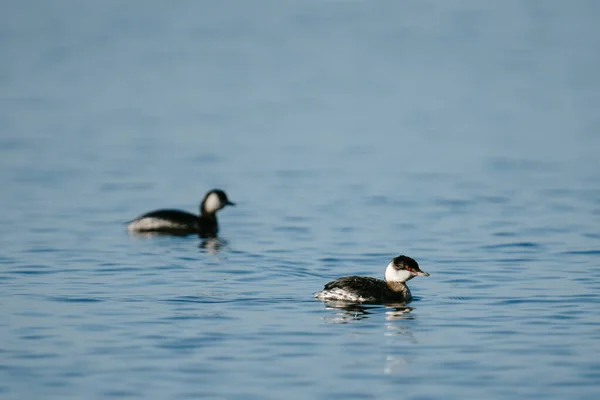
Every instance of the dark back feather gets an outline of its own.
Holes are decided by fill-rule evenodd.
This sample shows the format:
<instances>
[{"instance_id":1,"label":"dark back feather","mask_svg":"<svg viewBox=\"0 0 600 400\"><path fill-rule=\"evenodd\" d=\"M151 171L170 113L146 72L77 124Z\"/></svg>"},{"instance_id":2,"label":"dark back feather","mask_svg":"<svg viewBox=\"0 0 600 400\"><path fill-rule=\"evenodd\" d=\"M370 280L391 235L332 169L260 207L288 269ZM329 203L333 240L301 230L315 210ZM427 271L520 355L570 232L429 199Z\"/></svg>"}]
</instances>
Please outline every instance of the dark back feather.
<instances>
[{"instance_id":1,"label":"dark back feather","mask_svg":"<svg viewBox=\"0 0 600 400\"><path fill-rule=\"evenodd\" d=\"M348 290L362 296L370 296L375 293L380 294L387 294L389 291L385 281L370 277L354 276L350 276L337 279L325 285L324 290L330 290L338 288Z\"/></svg>"}]
</instances>

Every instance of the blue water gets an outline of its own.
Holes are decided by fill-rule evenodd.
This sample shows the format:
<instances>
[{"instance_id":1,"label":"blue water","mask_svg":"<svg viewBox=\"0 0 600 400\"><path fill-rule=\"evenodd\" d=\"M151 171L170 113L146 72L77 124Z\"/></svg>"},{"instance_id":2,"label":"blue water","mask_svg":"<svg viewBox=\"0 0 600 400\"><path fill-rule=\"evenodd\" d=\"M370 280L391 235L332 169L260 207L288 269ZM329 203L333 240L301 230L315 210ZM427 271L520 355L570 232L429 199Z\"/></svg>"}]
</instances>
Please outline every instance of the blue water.
<instances>
[{"instance_id":1,"label":"blue water","mask_svg":"<svg viewBox=\"0 0 600 400\"><path fill-rule=\"evenodd\" d=\"M592 1L499 2L395 1L141 1L10 1L0 5L0 301L0 395L1 399L184 398L268 399L392 399L484 398L597 399L600 388L600 104L600 3ZM412 255L431 276L409 282L415 299L408 308L379 306L337 308L313 299L311 294L336 277L358 274L381 277L388 260L400 254ZM197 238L142 238L128 236L124 223L145 211L165 207L195 211L206 190L222 187L237 205L220 212L221 239L203 243Z\"/></svg>"}]
</instances>

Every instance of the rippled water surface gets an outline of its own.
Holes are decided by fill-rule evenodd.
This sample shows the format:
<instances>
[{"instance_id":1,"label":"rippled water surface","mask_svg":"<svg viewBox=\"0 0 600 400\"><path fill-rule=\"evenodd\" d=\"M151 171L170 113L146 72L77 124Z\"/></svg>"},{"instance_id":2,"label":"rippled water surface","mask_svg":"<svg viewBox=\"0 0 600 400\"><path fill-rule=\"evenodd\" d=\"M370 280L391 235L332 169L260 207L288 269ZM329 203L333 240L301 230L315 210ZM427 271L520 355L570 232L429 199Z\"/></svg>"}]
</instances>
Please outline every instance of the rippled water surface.
<instances>
[{"instance_id":1,"label":"rippled water surface","mask_svg":"<svg viewBox=\"0 0 600 400\"><path fill-rule=\"evenodd\" d=\"M175 1L32 2L4 1L0 17L0 221L0 395L4 399L96 398L363 399L512 398L597 399L600 388L600 120L598 116L600 56L600 7L596 2L358 1L238 1L219 2ZM331 279L353 274L381 277L388 260L400 254L412 255L431 276L409 282L415 299L408 305L326 305L311 296ZM221 239L202 242L198 238L130 237L124 223L144 211L165 207L195 211L206 190L222 187L237 205L220 212Z\"/></svg>"}]
</instances>

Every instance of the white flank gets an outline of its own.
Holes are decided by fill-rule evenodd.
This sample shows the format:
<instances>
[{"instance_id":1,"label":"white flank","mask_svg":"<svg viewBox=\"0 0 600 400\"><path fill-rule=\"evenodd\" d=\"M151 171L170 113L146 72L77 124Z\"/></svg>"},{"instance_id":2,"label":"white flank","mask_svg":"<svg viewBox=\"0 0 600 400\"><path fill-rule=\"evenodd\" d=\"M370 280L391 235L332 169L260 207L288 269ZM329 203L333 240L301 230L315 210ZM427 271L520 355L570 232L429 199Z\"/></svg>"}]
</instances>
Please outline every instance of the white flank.
<instances>
[{"instance_id":1,"label":"white flank","mask_svg":"<svg viewBox=\"0 0 600 400\"><path fill-rule=\"evenodd\" d=\"M175 229L182 228L182 225L175 222L163 219L148 217L143 218L134 220L128 224L127 228L129 232L139 232L150 231L160 229L170 228Z\"/></svg>"},{"instance_id":2,"label":"white flank","mask_svg":"<svg viewBox=\"0 0 600 400\"><path fill-rule=\"evenodd\" d=\"M360 302L369 301L369 299L355 294L344 289L340 288L335 288L331 290L327 290L320 291L314 294L315 298L323 300L338 300L356 302Z\"/></svg>"}]
</instances>

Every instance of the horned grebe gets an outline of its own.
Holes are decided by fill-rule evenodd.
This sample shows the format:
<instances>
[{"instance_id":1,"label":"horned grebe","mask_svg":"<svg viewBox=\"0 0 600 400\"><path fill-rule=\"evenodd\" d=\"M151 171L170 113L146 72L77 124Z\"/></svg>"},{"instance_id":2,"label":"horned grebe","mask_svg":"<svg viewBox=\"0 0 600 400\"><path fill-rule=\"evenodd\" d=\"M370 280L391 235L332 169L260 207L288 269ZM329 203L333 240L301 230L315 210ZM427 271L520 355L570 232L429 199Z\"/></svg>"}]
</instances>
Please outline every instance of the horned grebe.
<instances>
[{"instance_id":1,"label":"horned grebe","mask_svg":"<svg viewBox=\"0 0 600 400\"><path fill-rule=\"evenodd\" d=\"M323 290L315 293L314 297L323 300L339 300L364 303L365 302L371 303L386 302L409 302L412 298L411 292L405 282L416 276L430 276L428 272L421 271L416 261L409 257L401 255L392 260L388 265L385 271L385 281L371 277L353 276L340 278L326 284Z\"/></svg>"},{"instance_id":2,"label":"horned grebe","mask_svg":"<svg viewBox=\"0 0 600 400\"><path fill-rule=\"evenodd\" d=\"M215 188L207 193L201 203L199 216L184 211L172 209L162 209L149 212L144 214L129 222L127 228L130 233L138 234L151 233L171 235L182 235L197 234L203 238L211 238L217 236L218 228L218 224L216 216L216 212L228 205L236 205L230 201L224 191Z\"/></svg>"}]
</instances>

